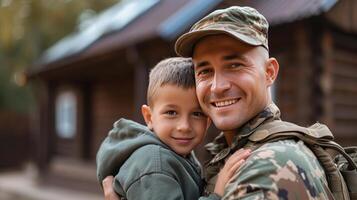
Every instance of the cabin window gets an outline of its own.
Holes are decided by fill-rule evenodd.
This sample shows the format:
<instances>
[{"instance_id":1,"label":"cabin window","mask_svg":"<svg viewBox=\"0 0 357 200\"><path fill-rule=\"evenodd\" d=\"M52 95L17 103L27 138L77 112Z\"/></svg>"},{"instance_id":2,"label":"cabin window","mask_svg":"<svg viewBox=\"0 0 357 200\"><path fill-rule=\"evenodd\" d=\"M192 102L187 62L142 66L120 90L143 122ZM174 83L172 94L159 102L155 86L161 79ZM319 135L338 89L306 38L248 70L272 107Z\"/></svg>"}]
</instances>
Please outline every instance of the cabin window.
<instances>
[{"instance_id":1,"label":"cabin window","mask_svg":"<svg viewBox=\"0 0 357 200\"><path fill-rule=\"evenodd\" d=\"M55 123L56 131L57 135L61 138L67 139L71 139L75 137L77 126L76 128L77 123L76 118L77 120L77 101L75 93L72 91L63 91L58 95L56 100L55 115Z\"/></svg>"}]
</instances>

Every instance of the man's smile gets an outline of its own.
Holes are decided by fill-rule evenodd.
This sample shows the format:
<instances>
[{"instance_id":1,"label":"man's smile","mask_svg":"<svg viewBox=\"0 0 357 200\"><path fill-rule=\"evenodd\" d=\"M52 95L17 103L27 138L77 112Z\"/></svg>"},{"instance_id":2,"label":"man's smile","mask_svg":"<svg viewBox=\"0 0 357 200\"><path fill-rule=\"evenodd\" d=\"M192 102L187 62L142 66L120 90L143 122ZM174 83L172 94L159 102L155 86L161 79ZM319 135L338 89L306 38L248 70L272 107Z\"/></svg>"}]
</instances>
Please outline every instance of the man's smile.
<instances>
[{"instance_id":1,"label":"man's smile","mask_svg":"<svg viewBox=\"0 0 357 200\"><path fill-rule=\"evenodd\" d=\"M229 106L236 103L240 100L240 98L236 98L234 99L224 100L211 102L212 105L216 107L222 107Z\"/></svg>"}]
</instances>

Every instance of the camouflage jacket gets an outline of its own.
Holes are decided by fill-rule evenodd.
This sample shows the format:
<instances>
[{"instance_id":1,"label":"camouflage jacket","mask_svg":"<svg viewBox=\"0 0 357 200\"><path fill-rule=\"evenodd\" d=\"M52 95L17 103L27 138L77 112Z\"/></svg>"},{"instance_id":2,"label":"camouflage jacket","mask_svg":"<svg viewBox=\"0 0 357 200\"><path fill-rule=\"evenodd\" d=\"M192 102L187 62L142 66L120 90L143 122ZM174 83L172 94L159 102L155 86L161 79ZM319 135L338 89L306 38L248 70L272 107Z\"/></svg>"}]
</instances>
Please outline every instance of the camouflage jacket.
<instances>
[{"instance_id":1,"label":"camouflage jacket","mask_svg":"<svg viewBox=\"0 0 357 200\"><path fill-rule=\"evenodd\" d=\"M209 193L213 191L215 182L220 168L222 168L227 157L240 148L250 148L253 150L251 154L237 172L226 187L222 200L243 199L333 199L328 187L324 171L317 159L310 149L301 141L287 140L267 143L263 145L256 144L249 140L249 136L261 125L274 120L280 120L280 112L275 104L271 104L254 118L237 130L237 133L229 147L222 132L213 142L206 145L207 150L215 157L206 165L207 191Z\"/></svg>"}]
</instances>

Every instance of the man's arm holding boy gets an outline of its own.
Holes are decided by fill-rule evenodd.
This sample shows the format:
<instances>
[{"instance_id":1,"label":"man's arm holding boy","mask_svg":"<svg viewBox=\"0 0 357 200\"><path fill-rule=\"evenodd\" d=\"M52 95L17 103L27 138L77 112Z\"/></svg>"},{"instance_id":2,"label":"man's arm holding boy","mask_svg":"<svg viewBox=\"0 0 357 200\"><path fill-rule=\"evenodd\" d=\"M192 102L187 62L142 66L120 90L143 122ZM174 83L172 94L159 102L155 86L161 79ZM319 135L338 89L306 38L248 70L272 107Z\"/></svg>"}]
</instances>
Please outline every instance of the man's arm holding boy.
<instances>
[{"instance_id":1,"label":"man's arm holding boy","mask_svg":"<svg viewBox=\"0 0 357 200\"><path fill-rule=\"evenodd\" d=\"M102 184L104 193L104 199L107 200L120 200L119 196L115 193L113 186L114 178L113 176L108 176L103 180Z\"/></svg>"}]
</instances>

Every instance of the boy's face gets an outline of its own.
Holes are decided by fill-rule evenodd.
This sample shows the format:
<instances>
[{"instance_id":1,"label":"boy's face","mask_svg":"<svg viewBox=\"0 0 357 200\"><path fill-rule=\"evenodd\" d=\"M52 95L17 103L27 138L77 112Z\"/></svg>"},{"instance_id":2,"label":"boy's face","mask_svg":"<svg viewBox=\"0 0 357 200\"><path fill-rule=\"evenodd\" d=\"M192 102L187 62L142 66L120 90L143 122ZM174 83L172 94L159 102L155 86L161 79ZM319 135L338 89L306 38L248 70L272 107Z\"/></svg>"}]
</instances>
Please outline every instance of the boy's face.
<instances>
[{"instance_id":1,"label":"boy's face","mask_svg":"<svg viewBox=\"0 0 357 200\"><path fill-rule=\"evenodd\" d=\"M194 88L186 89L173 85L168 84L158 88L154 97L153 98L153 105L149 107L145 105L142 108L143 115L149 128L153 130L163 143L167 145L178 154L185 156L191 152L198 144L202 142L209 124L209 120L202 111L199 105Z\"/></svg>"}]
</instances>

